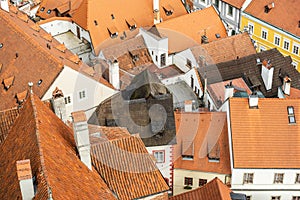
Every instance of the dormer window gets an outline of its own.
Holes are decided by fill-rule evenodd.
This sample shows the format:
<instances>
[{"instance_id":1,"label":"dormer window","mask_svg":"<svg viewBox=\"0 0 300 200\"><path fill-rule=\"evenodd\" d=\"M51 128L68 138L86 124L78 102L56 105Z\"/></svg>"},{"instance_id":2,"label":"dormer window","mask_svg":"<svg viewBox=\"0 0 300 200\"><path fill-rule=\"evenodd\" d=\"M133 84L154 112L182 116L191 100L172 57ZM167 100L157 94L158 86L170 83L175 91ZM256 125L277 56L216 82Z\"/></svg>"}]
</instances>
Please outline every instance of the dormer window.
<instances>
[{"instance_id":1,"label":"dormer window","mask_svg":"<svg viewBox=\"0 0 300 200\"><path fill-rule=\"evenodd\" d=\"M287 107L288 113L289 124L295 124L296 122L294 111L294 107L293 106L289 106Z\"/></svg>"},{"instance_id":2,"label":"dormer window","mask_svg":"<svg viewBox=\"0 0 300 200\"><path fill-rule=\"evenodd\" d=\"M42 13L45 9L45 7L42 7L40 10Z\"/></svg>"},{"instance_id":3,"label":"dormer window","mask_svg":"<svg viewBox=\"0 0 300 200\"><path fill-rule=\"evenodd\" d=\"M3 80L3 82L5 90L7 90L13 85L15 77L13 76L8 78Z\"/></svg>"},{"instance_id":4,"label":"dormer window","mask_svg":"<svg viewBox=\"0 0 300 200\"><path fill-rule=\"evenodd\" d=\"M165 12L165 13L167 16L171 16L173 13L174 12L172 7L169 5L165 6L163 8Z\"/></svg>"},{"instance_id":5,"label":"dormer window","mask_svg":"<svg viewBox=\"0 0 300 200\"><path fill-rule=\"evenodd\" d=\"M131 31L135 30L137 26L136 27L136 23L134 19L130 19L132 20L126 20L126 23L129 28Z\"/></svg>"},{"instance_id":6,"label":"dormer window","mask_svg":"<svg viewBox=\"0 0 300 200\"><path fill-rule=\"evenodd\" d=\"M116 38L118 36L118 32L116 28L114 26L109 28L108 27L108 31L109 33L111 38Z\"/></svg>"}]
</instances>

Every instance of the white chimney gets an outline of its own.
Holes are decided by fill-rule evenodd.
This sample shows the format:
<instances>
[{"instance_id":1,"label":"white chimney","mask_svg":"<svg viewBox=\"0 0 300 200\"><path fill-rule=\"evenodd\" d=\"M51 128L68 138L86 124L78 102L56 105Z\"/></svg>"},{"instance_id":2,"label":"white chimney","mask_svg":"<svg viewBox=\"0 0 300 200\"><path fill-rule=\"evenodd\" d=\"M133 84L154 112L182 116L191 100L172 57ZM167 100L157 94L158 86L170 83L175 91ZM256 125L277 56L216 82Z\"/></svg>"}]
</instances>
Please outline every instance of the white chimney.
<instances>
[{"instance_id":1,"label":"white chimney","mask_svg":"<svg viewBox=\"0 0 300 200\"><path fill-rule=\"evenodd\" d=\"M30 161L29 159L25 160L21 160L16 162L17 172L20 188L23 200L32 200L34 196L34 188L33 184L31 168Z\"/></svg>"},{"instance_id":2,"label":"white chimney","mask_svg":"<svg viewBox=\"0 0 300 200\"><path fill-rule=\"evenodd\" d=\"M161 22L160 19L159 3L159 0L153 0L153 6L154 20L154 24L157 24Z\"/></svg>"},{"instance_id":3,"label":"white chimney","mask_svg":"<svg viewBox=\"0 0 300 200\"><path fill-rule=\"evenodd\" d=\"M90 146L89 133L87 119L85 114L84 111L78 111L72 113L73 123L73 127L75 140L77 148L81 160L91 171L92 169L92 167L90 153Z\"/></svg>"},{"instance_id":4,"label":"white chimney","mask_svg":"<svg viewBox=\"0 0 300 200\"><path fill-rule=\"evenodd\" d=\"M5 10L5 11L9 12L9 4L8 0L0 0L1 5L1 9Z\"/></svg>"},{"instance_id":5,"label":"white chimney","mask_svg":"<svg viewBox=\"0 0 300 200\"><path fill-rule=\"evenodd\" d=\"M274 70L274 68L270 62L270 60L264 60L262 64L262 68L261 75L266 88L266 90L268 90L272 89L272 82Z\"/></svg>"},{"instance_id":6,"label":"white chimney","mask_svg":"<svg viewBox=\"0 0 300 200\"><path fill-rule=\"evenodd\" d=\"M192 106L192 100L186 100L184 103L184 111L187 112L192 112L193 111Z\"/></svg>"},{"instance_id":7,"label":"white chimney","mask_svg":"<svg viewBox=\"0 0 300 200\"><path fill-rule=\"evenodd\" d=\"M225 101L229 98L233 97L234 93L234 87L232 86L232 82L228 83L230 84L225 85L225 89L224 100L222 101Z\"/></svg>"},{"instance_id":8,"label":"white chimney","mask_svg":"<svg viewBox=\"0 0 300 200\"><path fill-rule=\"evenodd\" d=\"M252 108L258 108L258 95L254 93L254 94L249 95L249 107Z\"/></svg>"},{"instance_id":9,"label":"white chimney","mask_svg":"<svg viewBox=\"0 0 300 200\"><path fill-rule=\"evenodd\" d=\"M115 59L112 64L110 61L109 66L109 81L113 86L114 88L118 90L120 89L120 85L119 70L119 64L117 60Z\"/></svg>"},{"instance_id":10,"label":"white chimney","mask_svg":"<svg viewBox=\"0 0 300 200\"><path fill-rule=\"evenodd\" d=\"M61 90L60 90L56 87L52 94L52 96L51 103L55 114L65 123L66 123L67 119L65 100L64 96Z\"/></svg>"},{"instance_id":11,"label":"white chimney","mask_svg":"<svg viewBox=\"0 0 300 200\"><path fill-rule=\"evenodd\" d=\"M286 76L283 81L282 89L284 93L284 94L289 95L290 95L291 81L291 79L287 76Z\"/></svg>"}]
</instances>

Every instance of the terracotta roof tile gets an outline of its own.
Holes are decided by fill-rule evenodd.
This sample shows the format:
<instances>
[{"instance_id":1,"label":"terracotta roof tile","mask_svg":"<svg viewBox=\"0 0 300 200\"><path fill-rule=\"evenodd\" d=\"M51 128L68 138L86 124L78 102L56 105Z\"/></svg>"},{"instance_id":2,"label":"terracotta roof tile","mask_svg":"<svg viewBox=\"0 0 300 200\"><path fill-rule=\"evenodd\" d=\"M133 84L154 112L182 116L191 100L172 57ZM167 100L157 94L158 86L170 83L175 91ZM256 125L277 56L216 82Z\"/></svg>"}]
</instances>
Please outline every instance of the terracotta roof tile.
<instances>
[{"instance_id":1,"label":"terracotta roof tile","mask_svg":"<svg viewBox=\"0 0 300 200\"><path fill-rule=\"evenodd\" d=\"M80 6L72 16L73 20L82 27L90 32L92 42L97 55L99 52L99 47L102 42L106 42L106 40L121 41L119 38L124 31L127 36L131 33L130 28L126 22L126 20L134 19L136 23L137 27L148 27L152 26L154 22L153 7L153 1L128 0L125 4L121 4L116 0L107 1L103 0L83 0ZM160 15L163 21L183 15L188 13L180 0L160 0ZM107 29L112 27L113 25L119 34L118 38L111 39L109 33ZM171 5L174 11L171 16L167 16L162 7L167 5ZM96 20L99 25L94 24ZM102 7L106 9L98 9Z\"/></svg>"},{"instance_id":2,"label":"terracotta roof tile","mask_svg":"<svg viewBox=\"0 0 300 200\"><path fill-rule=\"evenodd\" d=\"M261 0L259 1L252 1L249 5L245 10L244 12L248 13L253 16L259 19L275 26L279 28L287 31L299 37L300 36L299 19L300 21L299 2L295 0ZM265 6L271 3L274 2L275 7L271 9L268 13L265 13Z\"/></svg>"},{"instance_id":3,"label":"terracotta roof tile","mask_svg":"<svg viewBox=\"0 0 300 200\"><path fill-rule=\"evenodd\" d=\"M17 172L18 176L18 180L23 180L30 179L32 178L32 174L31 169L30 160L28 159L24 160L22 160L16 161Z\"/></svg>"},{"instance_id":4,"label":"terracotta roof tile","mask_svg":"<svg viewBox=\"0 0 300 200\"><path fill-rule=\"evenodd\" d=\"M231 191L221 180L216 177L216 178L212 180L203 186L193 190L183 193L177 195L169 198L169 200L231 200L231 196L230 195Z\"/></svg>"},{"instance_id":5,"label":"terracotta roof tile","mask_svg":"<svg viewBox=\"0 0 300 200\"><path fill-rule=\"evenodd\" d=\"M110 189L116 194L119 199L134 199L148 196L167 191L169 189L163 177L148 153L142 141L139 137L129 136L131 137L125 137L118 139L111 140L92 145L92 150L91 152L93 164Z\"/></svg>"},{"instance_id":6,"label":"terracotta roof tile","mask_svg":"<svg viewBox=\"0 0 300 200\"><path fill-rule=\"evenodd\" d=\"M168 20L156 25L157 28L160 34L168 37L169 41L169 52L178 52L196 45L201 43L201 36L205 34L208 38L209 42L213 41L218 39L215 34L219 34L221 38L227 37L226 29L214 7L211 6L202 10L197 11L186 15L180 16L176 18Z\"/></svg>"},{"instance_id":7,"label":"terracotta roof tile","mask_svg":"<svg viewBox=\"0 0 300 200\"><path fill-rule=\"evenodd\" d=\"M256 53L256 51L251 40L251 39L247 33L243 33L225 38L221 38L221 39L210 42L207 44L202 44L202 45L191 48L191 50L197 60L199 60L199 56L201 56L205 58L205 62L208 64L213 64L230 61L239 58L251 55Z\"/></svg>"},{"instance_id":8,"label":"terracotta roof tile","mask_svg":"<svg viewBox=\"0 0 300 200\"><path fill-rule=\"evenodd\" d=\"M28 92L27 90L24 91L16 94L17 101L20 103L24 102L27 96Z\"/></svg>"},{"instance_id":9,"label":"terracotta roof tile","mask_svg":"<svg viewBox=\"0 0 300 200\"><path fill-rule=\"evenodd\" d=\"M224 2L235 7L239 9L242 8L242 7L246 0L221 0Z\"/></svg>"},{"instance_id":10,"label":"terracotta roof tile","mask_svg":"<svg viewBox=\"0 0 300 200\"><path fill-rule=\"evenodd\" d=\"M299 121L300 111L300 99L259 98L258 105L258 109L249 109L248 98L231 98L229 102L230 104L230 113L231 133L233 149L233 158L234 168L300 168L300 162L299 129L300 125ZM288 112L287 107L293 105L296 124L289 124Z\"/></svg>"},{"instance_id":11,"label":"terracotta roof tile","mask_svg":"<svg viewBox=\"0 0 300 200\"><path fill-rule=\"evenodd\" d=\"M4 79L3 80L4 87L8 90L13 84L15 79L14 75L13 77L12 75L11 77Z\"/></svg>"},{"instance_id":12,"label":"terracotta roof tile","mask_svg":"<svg viewBox=\"0 0 300 200\"><path fill-rule=\"evenodd\" d=\"M37 179L37 192L34 199L48 199L51 191L53 199L74 199L74 197L79 197L83 199L116 199L95 170L91 171L81 162L76 153L75 148L75 143L72 131L50 110L41 102L37 96L31 95L26 102L22 111L10 131L5 141L0 147L1 152L0 159L2 167L0 174L2 180L0 183L0 199L15 199L20 198L21 194L16 168L16 161L27 159L30 160L32 175Z\"/></svg>"},{"instance_id":13,"label":"terracotta roof tile","mask_svg":"<svg viewBox=\"0 0 300 200\"><path fill-rule=\"evenodd\" d=\"M300 89L292 88L290 90L290 95L285 95L285 98L300 98Z\"/></svg>"},{"instance_id":14,"label":"terracotta roof tile","mask_svg":"<svg viewBox=\"0 0 300 200\"><path fill-rule=\"evenodd\" d=\"M66 48L64 44L60 44L56 46L55 47L55 48L62 52L65 52L67 48Z\"/></svg>"},{"instance_id":15,"label":"terracotta roof tile","mask_svg":"<svg viewBox=\"0 0 300 200\"><path fill-rule=\"evenodd\" d=\"M223 174L231 174L229 149L226 118L226 113L220 112L179 112L175 112L176 134L177 144L175 145L174 156L175 160L174 164L174 168L184 169L189 170L193 170L205 172L211 172ZM209 162L207 154L213 153L215 145L219 147L218 154L219 162ZM190 146L193 146L193 152L194 160L183 160L181 156L189 150ZM181 144L186 143L185 146Z\"/></svg>"},{"instance_id":16,"label":"terracotta roof tile","mask_svg":"<svg viewBox=\"0 0 300 200\"><path fill-rule=\"evenodd\" d=\"M15 108L10 108L12 109L5 110L0 112L0 145L3 142L7 135L9 131L9 130L15 121L17 117L19 114L19 109Z\"/></svg>"}]
</instances>

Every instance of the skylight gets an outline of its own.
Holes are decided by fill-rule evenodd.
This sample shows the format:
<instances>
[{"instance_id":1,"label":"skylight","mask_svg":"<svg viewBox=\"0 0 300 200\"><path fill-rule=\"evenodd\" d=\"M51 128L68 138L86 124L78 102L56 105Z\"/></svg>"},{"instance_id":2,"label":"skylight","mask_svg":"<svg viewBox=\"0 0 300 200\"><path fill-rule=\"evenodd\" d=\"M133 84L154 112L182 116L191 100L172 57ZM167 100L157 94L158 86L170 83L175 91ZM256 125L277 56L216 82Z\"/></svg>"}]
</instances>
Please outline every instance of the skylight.
<instances>
[{"instance_id":1,"label":"skylight","mask_svg":"<svg viewBox=\"0 0 300 200\"><path fill-rule=\"evenodd\" d=\"M296 122L294 111L294 107L293 106L289 106L287 107L288 115L289 123L291 124L295 124Z\"/></svg>"},{"instance_id":2,"label":"skylight","mask_svg":"<svg viewBox=\"0 0 300 200\"><path fill-rule=\"evenodd\" d=\"M0 43L0 48L4 47L3 46L3 43Z\"/></svg>"}]
</instances>

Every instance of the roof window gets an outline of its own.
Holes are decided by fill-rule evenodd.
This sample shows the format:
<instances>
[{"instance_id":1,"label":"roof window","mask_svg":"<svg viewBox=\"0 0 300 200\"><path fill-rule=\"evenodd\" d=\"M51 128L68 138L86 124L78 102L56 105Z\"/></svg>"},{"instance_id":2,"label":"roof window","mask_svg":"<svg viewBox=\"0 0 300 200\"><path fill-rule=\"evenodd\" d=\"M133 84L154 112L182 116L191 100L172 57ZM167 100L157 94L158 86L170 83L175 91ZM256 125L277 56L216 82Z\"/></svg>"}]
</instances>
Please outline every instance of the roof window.
<instances>
[{"instance_id":1,"label":"roof window","mask_svg":"<svg viewBox=\"0 0 300 200\"><path fill-rule=\"evenodd\" d=\"M134 19L130 19L132 20L126 20L126 22L128 26L131 31L135 30L137 26L136 27L136 23Z\"/></svg>"},{"instance_id":2,"label":"roof window","mask_svg":"<svg viewBox=\"0 0 300 200\"><path fill-rule=\"evenodd\" d=\"M0 48L4 47L3 46L3 43L0 43Z\"/></svg>"},{"instance_id":3,"label":"roof window","mask_svg":"<svg viewBox=\"0 0 300 200\"><path fill-rule=\"evenodd\" d=\"M295 124L296 122L294 111L294 107L292 106L288 106L287 108L288 114L289 124Z\"/></svg>"},{"instance_id":4,"label":"roof window","mask_svg":"<svg viewBox=\"0 0 300 200\"><path fill-rule=\"evenodd\" d=\"M48 11L47 9L47 14L50 14L51 12L50 8Z\"/></svg>"},{"instance_id":5,"label":"roof window","mask_svg":"<svg viewBox=\"0 0 300 200\"><path fill-rule=\"evenodd\" d=\"M40 10L42 13L45 9L45 7L42 7Z\"/></svg>"},{"instance_id":6,"label":"roof window","mask_svg":"<svg viewBox=\"0 0 300 200\"><path fill-rule=\"evenodd\" d=\"M165 12L165 13L167 16L171 16L173 13L174 12L172 7L169 5L165 6L163 6L163 8Z\"/></svg>"},{"instance_id":7,"label":"roof window","mask_svg":"<svg viewBox=\"0 0 300 200\"><path fill-rule=\"evenodd\" d=\"M220 38L221 37L219 33L217 33L215 34L216 38Z\"/></svg>"},{"instance_id":8,"label":"roof window","mask_svg":"<svg viewBox=\"0 0 300 200\"><path fill-rule=\"evenodd\" d=\"M37 84L39 87L42 83L43 81L44 80L40 79Z\"/></svg>"},{"instance_id":9,"label":"roof window","mask_svg":"<svg viewBox=\"0 0 300 200\"><path fill-rule=\"evenodd\" d=\"M25 100L27 98L27 94L28 94L27 90L24 91L20 93L17 93L15 97L16 97L17 101L18 104L22 104Z\"/></svg>"},{"instance_id":10,"label":"roof window","mask_svg":"<svg viewBox=\"0 0 300 200\"><path fill-rule=\"evenodd\" d=\"M113 27L107 28L111 38L116 38L118 36L118 32L116 28L117 27L111 26Z\"/></svg>"}]
</instances>

